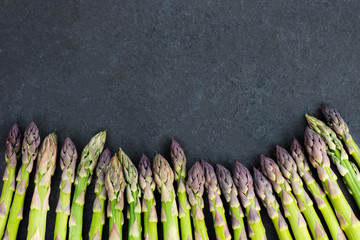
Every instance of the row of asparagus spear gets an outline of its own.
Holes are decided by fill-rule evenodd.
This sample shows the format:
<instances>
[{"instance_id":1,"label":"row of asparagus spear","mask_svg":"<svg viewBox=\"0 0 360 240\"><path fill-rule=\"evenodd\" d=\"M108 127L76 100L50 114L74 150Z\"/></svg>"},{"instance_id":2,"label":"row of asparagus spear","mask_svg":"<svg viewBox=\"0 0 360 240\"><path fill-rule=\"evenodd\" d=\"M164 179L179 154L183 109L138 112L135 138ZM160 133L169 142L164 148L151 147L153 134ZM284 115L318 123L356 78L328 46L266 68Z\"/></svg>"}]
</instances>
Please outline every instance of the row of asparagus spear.
<instances>
[{"instance_id":1,"label":"row of asparagus spear","mask_svg":"<svg viewBox=\"0 0 360 240\"><path fill-rule=\"evenodd\" d=\"M120 148L117 154L111 155L110 150L104 148L106 137L106 131L100 132L93 137L83 150L79 161L76 148L70 137L66 138L59 154L59 161L62 172L59 189L60 193L56 211L56 220L54 232L54 240L71 239L102 239L105 219L109 219L109 239L142 239L153 240L158 239L158 217L155 196L156 188L161 197L160 218L163 231L163 239L217 239L221 240L238 239L267 239L266 232L261 219L259 199L271 219L279 240L294 239L300 240L315 239L360 239L360 223L339 187L334 169L340 174L348 190L360 209L360 150L350 135L348 127L339 113L325 104L321 108L327 123L306 114L308 124L304 137L305 152L298 140L294 139L289 150L276 145L276 161L260 154L260 169L254 168L252 173L236 159L232 173L219 163L214 167L203 159L195 162L187 174L185 154L179 143L172 139L170 154L172 166L162 155L156 153L152 161L143 153L137 168L124 151ZM0 201L0 238L15 240L23 215L25 196L31 173L35 163L34 191L31 200L27 239L45 239L47 213L49 209L51 178L55 171L57 157L57 135L51 132L41 143L38 127L32 121L25 131L22 143L20 131L15 123L12 127L6 140L5 160L7 164L3 178L3 185ZM87 187L92 181L93 172L96 173L92 219L88 236L83 236L83 214ZM206 192L214 230L216 236L210 236L205 222L203 193ZM125 208L128 224L127 237L123 233L123 225L125 221ZM317 176L312 175L309 162L315 170ZM231 224L228 225L226 216L230 216ZM17 167L18 159L22 160L21 166ZM226 203L225 207L222 198Z\"/></svg>"}]
</instances>

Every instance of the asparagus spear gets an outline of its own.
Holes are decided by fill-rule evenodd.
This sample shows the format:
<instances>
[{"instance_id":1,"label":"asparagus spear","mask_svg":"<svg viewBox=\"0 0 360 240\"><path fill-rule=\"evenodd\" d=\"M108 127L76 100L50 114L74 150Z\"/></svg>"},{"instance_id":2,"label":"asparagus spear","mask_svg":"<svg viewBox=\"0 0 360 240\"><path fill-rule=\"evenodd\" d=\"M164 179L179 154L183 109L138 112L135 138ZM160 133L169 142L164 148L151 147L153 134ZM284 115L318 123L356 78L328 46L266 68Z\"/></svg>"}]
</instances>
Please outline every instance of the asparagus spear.
<instances>
[{"instance_id":1,"label":"asparagus spear","mask_svg":"<svg viewBox=\"0 0 360 240\"><path fill-rule=\"evenodd\" d=\"M154 240L158 239L157 226L158 219L156 209L156 202L154 196L154 192L156 185L153 176L150 159L143 153L139 163L139 184L142 191L143 198L142 199L142 210L144 213L144 238L147 240Z\"/></svg>"},{"instance_id":2,"label":"asparagus spear","mask_svg":"<svg viewBox=\"0 0 360 240\"><path fill-rule=\"evenodd\" d=\"M272 221L278 236L280 240L291 240L292 238L287 224L280 210L280 208L273 191L271 184L261 172L254 168L254 181L255 191L260 198L263 204L266 209L268 214Z\"/></svg>"},{"instance_id":3,"label":"asparagus spear","mask_svg":"<svg viewBox=\"0 0 360 240\"><path fill-rule=\"evenodd\" d=\"M183 150L179 144L179 143L172 139L171 150L171 157L174 170L175 180L177 183L177 195L178 201L179 215L181 235L181 239L189 240L193 239L191 222L190 215L190 211L191 207L187 199L186 186L185 188L186 168L186 164L187 160Z\"/></svg>"},{"instance_id":4,"label":"asparagus spear","mask_svg":"<svg viewBox=\"0 0 360 240\"><path fill-rule=\"evenodd\" d=\"M20 144L21 135L18 128L18 125L15 123L10 130L6 140L5 160L7 164L4 172L3 181L3 186L1 195L0 200L0 239L2 239L10 209L11 204L15 188L15 178L17 161L19 160L20 156L20 152L21 142Z\"/></svg>"},{"instance_id":5,"label":"asparagus spear","mask_svg":"<svg viewBox=\"0 0 360 240\"><path fill-rule=\"evenodd\" d=\"M138 172L136 168L127 155L123 151L120 147L119 153L118 153L121 165L122 165L126 183L127 183L126 189L126 193L127 201L129 205L128 211L129 225L129 229L128 234L129 232L128 240L136 239L141 239L142 226L141 223L141 205L140 201L141 193L138 182Z\"/></svg>"},{"instance_id":6,"label":"asparagus spear","mask_svg":"<svg viewBox=\"0 0 360 240\"><path fill-rule=\"evenodd\" d=\"M341 142L337 137L335 132L323 122L311 116L306 115L307 120L310 128L319 134L326 143L327 147L327 153L337 168L342 177L344 178L347 188L354 198L359 208L360 208L360 175L358 170L355 164L349 161L348 156Z\"/></svg>"},{"instance_id":7,"label":"asparagus spear","mask_svg":"<svg viewBox=\"0 0 360 240\"><path fill-rule=\"evenodd\" d=\"M85 147L83 150L80 161L77 171L77 175L75 181L75 189L71 207L71 210L69 222L69 240L80 240L82 237L83 215L83 211L84 207L86 190L91 181L93 172L96 166L99 156L103 150L106 138L106 131L102 131L95 135Z\"/></svg>"},{"instance_id":8,"label":"asparagus spear","mask_svg":"<svg viewBox=\"0 0 360 240\"><path fill-rule=\"evenodd\" d=\"M265 232L265 229L262 222L260 214L260 206L257 199L255 195L252 176L247 168L236 159L233 171L233 176L234 182L237 188L240 196L241 203L245 210L246 215L248 219L248 225L249 237L254 240L262 240L267 239Z\"/></svg>"},{"instance_id":9,"label":"asparagus spear","mask_svg":"<svg viewBox=\"0 0 360 240\"><path fill-rule=\"evenodd\" d=\"M231 235L227 225L226 217L225 216L225 212L222 201L220 197L221 193L220 187L219 187L214 169L209 163L202 159L201 160L201 164L204 170L205 182L205 187L208 193L209 207L213 217L213 222L217 239L222 240L226 240L231 239Z\"/></svg>"},{"instance_id":10,"label":"asparagus spear","mask_svg":"<svg viewBox=\"0 0 360 240\"><path fill-rule=\"evenodd\" d=\"M110 161L111 155L110 151L107 147L100 156L96 169L97 180L95 185L95 189L94 191L96 196L94 201L93 208L93 214L89 234L89 239L97 240L101 240L102 238L103 225L105 224L105 203L107 195L105 187L105 174L106 168Z\"/></svg>"},{"instance_id":11,"label":"asparagus spear","mask_svg":"<svg viewBox=\"0 0 360 240\"><path fill-rule=\"evenodd\" d=\"M316 170L318 174L319 178L322 182L326 192L334 208L336 213L339 220L340 226L350 240L354 239L358 239L360 235L360 223L347 201L337 183L337 178L335 174L330 167L330 161L327 155L325 142L322 139L318 134L309 128L307 128L305 132L304 138L306 149L308 153L310 162Z\"/></svg>"},{"instance_id":12,"label":"asparagus spear","mask_svg":"<svg viewBox=\"0 0 360 240\"><path fill-rule=\"evenodd\" d=\"M203 198L202 198L204 190L205 178L203 168L198 160L191 168L188 174L188 178L186 184L186 189L188 196L189 202L191 206L191 211L194 227L194 235L196 240L208 240L209 238L204 218L203 210L204 206Z\"/></svg>"},{"instance_id":13,"label":"asparagus spear","mask_svg":"<svg viewBox=\"0 0 360 240\"><path fill-rule=\"evenodd\" d=\"M297 168L296 164L294 160L288 152L283 148L277 145L276 150L277 161L283 176L290 184L296 199L298 203L299 208L306 220L309 228L312 235L313 239L329 239L323 227L320 219L317 214L313 205L313 202L304 189L303 183L300 177L297 173Z\"/></svg>"},{"instance_id":14,"label":"asparagus spear","mask_svg":"<svg viewBox=\"0 0 360 240\"><path fill-rule=\"evenodd\" d=\"M54 240L66 240L67 232L68 218L70 214L70 209L71 193L72 183L74 182L75 174L76 161L78 156L76 148L74 144L68 136L64 142L63 146L60 152L60 166L63 171L59 188L60 188L60 194L59 199L56 210L56 218L54 234Z\"/></svg>"},{"instance_id":15,"label":"asparagus spear","mask_svg":"<svg viewBox=\"0 0 360 240\"><path fill-rule=\"evenodd\" d=\"M281 199L283 206L285 217L289 220L295 239L299 240L302 239L310 240L311 238L307 228L307 224L300 211L297 204L295 199L291 192L291 188L287 181L283 177L279 168L277 164L271 159L260 154L260 161L261 169L264 174L270 181L275 191Z\"/></svg>"},{"instance_id":16,"label":"asparagus spear","mask_svg":"<svg viewBox=\"0 0 360 240\"><path fill-rule=\"evenodd\" d=\"M126 184L123 172L123 169L118 158L116 154L112 157L106 169L105 184L109 201L107 209L107 214L109 218L109 240L122 240L122 228L124 221L123 213L124 203L124 192Z\"/></svg>"},{"instance_id":17,"label":"asparagus spear","mask_svg":"<svg viewBox=\"0 0 360 240\"><path fill-rule=\"evenodd\" d=\"M49 199L51 187L51 178L55 171L56 164L57 150L57 137L55 133L50 133L44 140L39 151L39 152L34 182L35 182L35 187L30 207L29 222L28 227L27 240L38 240L42 239L45 240L46 222L47 216L47 212L49 209Z\"/></svg>"},{"instance_id":18,"label":"asparagus spear","mask_svg":"<svg viewBox=\"0 0 360 240\"><path fill-rule=\"evenodd\" d=\"M161 194L161 201L162 205L161 210L161 220L163 224L163 237L167 240L171 239L178 240L180 239L179 233L178 218L178 212L177 205L175 199L175 193L173 185L174 179L174 174L169 164L165 158L159 154L155 154L153 162L153 167L154 177L158 190Z\"/></svg>"},{"instance_id":19,"label":"asparagus spear","mask_svg":"<svg viewBox=\"0 0 360 240\"><path fill-rule=\"evenodd\" d=\"M297 166L297 170L299 174L303 179L308 189L312 194L318 207L322 214L328 227L333 239L343 240L346 239L344 234L339 225L339 223L333 210L329 202L328 201L326 196L322 189L315 180L311 174L309 166L302 148L299 142L294 138L291 148L291 152L293 157L296 162Z\"/></svg>"},{"instance_id":20,"label":"asparagus spear","mask_svg":"<svg viewBox=\"0 0 360 240\"><path fill-rule=\"evenodd\" d=\"M33 163L38 154L38 149L40 142L39 130L34 122L30 122L24 134L24 137L22 145L22 165L18 172L18 174L16 178L17 184L11 208L7 225L5 232L4 239L16 240L18 230L20 222L23 217L23 206L25 198L26 191L29 181L29 176L33 168Z\"/></svg>"},{"instance_id":21,"label":"asparagus spear","mask_svg":"<svg viewBox=\"0 0 360 240\"><path fill-rule=\"evenodd\" d=\"M360 151L358 146L353 139L349 132L349 129L346 123L339 113L336 110L331 107L327 105L321 105L321 110L330 126L336 133L339 139L343 141L347 148L349 154L353 156L353 157L360 168Z\"/></svg>"},{"instance_id":22,"label":"asparagus spear","mask_svg":"<svg viewBox=\"0 0 360 240\"><path fill-rule=\"evenodd\" d=\"M239 240L247 240L246 232L243 219L244 215L238 199L238 193L233 181L230 171L221 165L216 163L216 173L219 183L222 192L226 200L229 204L230 208L230 212L232 223L232 227L234 234L234 239Z\"/></svg>"}]
</instances>

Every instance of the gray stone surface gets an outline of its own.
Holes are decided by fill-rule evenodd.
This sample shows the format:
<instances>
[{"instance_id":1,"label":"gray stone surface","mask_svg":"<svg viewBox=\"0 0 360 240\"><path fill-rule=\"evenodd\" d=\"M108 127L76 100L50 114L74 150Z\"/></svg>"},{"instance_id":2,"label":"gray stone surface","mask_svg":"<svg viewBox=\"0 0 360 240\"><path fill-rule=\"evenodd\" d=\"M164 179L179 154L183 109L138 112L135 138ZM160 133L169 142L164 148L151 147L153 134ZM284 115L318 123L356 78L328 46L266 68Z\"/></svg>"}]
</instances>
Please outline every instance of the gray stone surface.
<instances>
[{"instance_id":1,"label":"gray stone surface","mask_svg":"<svg viewBox=\"0 0 360 240\"><path fill-rule=\"evenodd\" d=\"M236 157L248 167L258 166L260 152L271 156L277 143L288 148L293 135L301 139L305 126L304 113L320 115L318 108L321 103L328 103L340 111L348 123L355 138L360 141L359 103L360 32L359 4L352 1L220 1L172 1L168 0L134 1L86 1L72 0L68 1L1 1L0 6L0 136L3 144L12 122L18 122L23 132L31 119L40 127L42 138L55 129L58 134L60 148L67 134L71 137L80 152L94 133L104 129L108 130L107 144L113 153L121 146L137 164L142 152L152 156L155 150L169 157L170 138L175 138L183 145L189 159L189 166L201 156L213 164L219 162L231 168ZM47 239L51 239L54 224L60 172L58 167L52 181L51 208L48 217ZM89 228L93 195L93 184L86 195L84 237ZM24 218L21 224L19 240L26 236L27 216L34 184L30 184ZM275 239L275 232L264 210L263 216L270 239ZM4 152L4 147L0 147L0 157ZM0 168L4 169L5 163L1 160Z\"/></svg>"}]
</instances>

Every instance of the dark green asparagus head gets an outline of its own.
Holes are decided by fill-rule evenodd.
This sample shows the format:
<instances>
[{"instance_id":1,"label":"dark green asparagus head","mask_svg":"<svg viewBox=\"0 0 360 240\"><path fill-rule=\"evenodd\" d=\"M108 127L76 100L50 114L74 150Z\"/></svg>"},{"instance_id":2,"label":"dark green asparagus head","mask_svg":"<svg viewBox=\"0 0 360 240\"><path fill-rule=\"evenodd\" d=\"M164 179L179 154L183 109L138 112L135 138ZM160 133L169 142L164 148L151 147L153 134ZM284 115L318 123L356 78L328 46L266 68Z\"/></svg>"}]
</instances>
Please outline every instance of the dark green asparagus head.
<instances>
[{"instance_id":1,"label":"dark green asparagus head","mask_svg":"<svg viewBox=\"0 0 360 240\"><path fill-rule=\"evenodd\" d=\"M51 177L54 173L55 171L57 152L57 137L55 133L53 132L48 135L44 140L40 148L38 158L36 171L35 178L35 182L39 181L38 180L41 175L41 181L46 183L50 183L51 181Z\"/></svg>"},{"instance_id":2,"label":"dark green asparagus head","mask_svg":"<svg viewBox=\"0 0 360 240\"><path fill-rule=\"evenodd\" d=\"M85 147L82 152L81 159L78 167L78 171L77 178L80 177L82 178L87 177L88 179L88 184L90 184L93 172L97 164L99 156L103 150L106 138L106 130L104 130L95 135Z\"/></svg>"},{"instance_id":3,"label":"dark green asparagus head","mask_svg":"<svg viewBox=\"0 0 360 240\"><path fill-rule=\"evenodd\" d=\"M99 158L99 160L96 169L96 174L98 178L102 176L106 170L106 168L109 163L111 158L111 154L109 149L107 147L102 153Z\"/></svg>"},{"instance_id":4,"label":"dark green asparagus head","mask_svg":"<svg viewBox=\"0 0 360 240\"><path fill-rule=\"evenodd\" d=\"M326 150L326 145L319 134L307 127L305 131L304 139L305 147L308 153L310 163L316 168L318 164L319 165L325 167L330 167L330 160L328 157Z\"/></svg>"},{"instance_id":5,"label":"dark green asparagus head","mask_svg":"<svg viewBox=\"0 0 360 240\"><path fill-rule=\"evenodd\" d=\"M349 133L349 129L347 125L341 116L336 110L331 107L327 105L322 105L320 108L326 119L326 120L328 123L337 134L339 137L340 138L344 138L344 140L349 140L351 139L351 135Z\"/></svg>"},{"instance_id":6,"label":"dark green asparagus head","mask_svg":"<svg viewBox=\"0 0 360 240\"><path fill-rule=\"evenodd\" d=\"M274 160L263 155L260 155L260 162L261 170L265 176L269 179L273 186L275 191L279 194L281 192L283 188L290 193L291 189L291 188L287 181L283 176L279 167L275 162Z\"/></svg>"},{"instance_id":7,"label":"dark green asparagus head","mask_svg":"<svg viewBox=\"0 0 360 240\"><path fill-rule=\"evenodd\" d=\"M231 174L229 170L223 166L219 164L216 164L216 173L219 184L223 194L225 197L226 201L230 203L231 207L237 204L239 204L237 196L238 194L236 187L234 184Z\"/></svg>"},{"instance_id":8,"label":"dark green asparagus head","mask_svg":"<svg viewBox=\"0 0 360 240\"><path fill-rule=\"evenodd\" d=\"M75 177L75 173L76 163L77 157L78 157L76 148L74 144L71 139L67 137L64 142L64 143L60 152L60 166L63 171L63 174L62 179L64 180L68 178L69 175L71 178L71 182L73 182Z\"/></svg>"},{"instance_id":9,"label":"dark green asparagus head","mask_svg":"<svg viewBox=\"0 0 360 240\"><path fill-rule=\"evenodd\" d=\"M138 191L139 190L138 181L138 172L135 166L130 159L120 147L119 150L118 154L120 162L123 168L124 176L128 186L132 192Z\"/></svg>"},{"instance_id":10,"label":"dark green asparagus head","mask_svg":"<svg viewBox=\"0 0 360 240\"><path fill-rule=\"evenodd\" d=\"M177 182L179 178L182 177L184 180L186 177L186 157L183 150L179 144L178 142L173 139L172 140L171 149L171 153L170 153L173 165L175 175L175 179Z\"/></svg>"},{"instance_id":11,"label":"dark green asparagus head","mask_svg":"<svg viewBox=\"0 0 360 240\"><path fill-rule=\"evenodd\" d=\"M118 209L122 210L124 206L124 193L123 195L126 185L126 183L123 172L123 169L118 158L116 154L111 158L111 159L109 164L108 164L106 168L105 181L105 187L110 201L117 200L117 205Z\"/></svg>"},{"instance_id":12,"label":"dark green asparagus head","mask_svg":"<svg viewBox=\"0 0 360 240\"><path fill-rule=\"evenodd\" d=\"M24 137L22 147L22 160L23 164L28 164L29 166L29 170L33 168L33 163L38 154L39 147L40 143L40 138L39 131L36 125L33 121L31 121L26 130L24 134Z\"/></svg>"},{"instance_id":13,"label":"dark green asparagus head","mask_svg":"<svg viewBox=\"0 0 360 240\"><path fill-rule=\"evenodd\" d=\"M162 191L164 187L169 191L173 189L174 175L174 173L169 164L167 160L161 155L157 153L154 155L153 166L154 178L159 192L163 192Z\"/></svg>"},{"instance_id":14,"label":"dark green asparagus head","mask_svg":"<svg viewBox=\"0 0 360 240\"><path fill-rule=\"evenodd\" d=\"M139 168L138 166L139 172L139 184L141 189L144 194L144 198L148 197L153 198L153 192L155 189L156 184L155 183L151 167L151 162L149 158L143 153L139 163Z\"/></svg>"},{"instance_id":15,"label":"dark green asparagus head","mask_svg":"<svg viewBox=\"0 0 360 240\"><path fill-rule=\"evenodd\" d=\"M204 191L205 178L203 169L199 161L197 161L191 168L189 171L187 180L186 185L186 189L189 199L190 204L193 205L197 203L199 198L200 199L201 199L203 195Z\"/></svg>"},{"instance_id":16,"label":"dark green asparagus head","mask_svg":"<svg viewBox=\"0 0 360 240\"><path fill-rule=\"evenodd\" d=\"M21 135L17 124L15 123L10 130L8 135L6 139L6 143L5 158L6 163L13 167L15 167L20 156L20 148L21 144L20 143Z\"/></svg>"}]
</instances>

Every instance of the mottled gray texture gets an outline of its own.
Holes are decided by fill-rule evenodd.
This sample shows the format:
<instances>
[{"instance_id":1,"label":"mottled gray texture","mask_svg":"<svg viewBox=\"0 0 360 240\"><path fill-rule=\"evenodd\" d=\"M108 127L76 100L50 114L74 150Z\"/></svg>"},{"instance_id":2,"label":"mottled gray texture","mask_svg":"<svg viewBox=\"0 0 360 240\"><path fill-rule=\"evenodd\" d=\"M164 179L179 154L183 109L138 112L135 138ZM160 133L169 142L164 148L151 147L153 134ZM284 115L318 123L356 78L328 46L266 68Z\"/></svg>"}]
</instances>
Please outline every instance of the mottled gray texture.
<instances>
[{"instance_id":1,"label":"mottled gray texture","mask_svg":"<svg viewBox=\"0 0 360 240\"><path fill-rule=\"evenodd\" d=\"M0 2L0 138L3 142L11 125L16 121L23 131L31 119L38 124L42 138L55 129L59 137L60 148L67 134L71 137L80 152L94 133L108 128L108 146L114 152L120 146L137 163L143 152L151 156L155 150L169 157L170 138L175 137L183 147L189 159L189 165L202 156L211 163L220 162L230 169L236 157L248 167L258 166L258 155L272 153L276 143L288 147L293 136L302 137L305 124L304 113L319 115L318 106L324 102L339 110L348 124L354 137L360 142L359 100L360 32L359 4L353 2L321 1L206 1L200 0L102 1L5 1ZM54 214L57 201L60 172L58 168L53 179L48 233L49 239L55 223ZM89 228L93 196L93 184L87 191L85 231ZM28 204L21 226L21 240L25 234L32 191L27 196ZM271 240L275 231L264 211L264 220ZM1 160L0 167L4 170L5 162ZM4 152L4 147L0 147L0 157ZM32 178L29 191L34 187Z\"/></svg>"}]
</instances>

